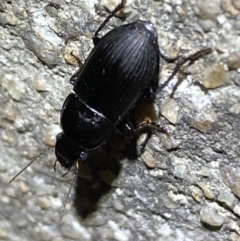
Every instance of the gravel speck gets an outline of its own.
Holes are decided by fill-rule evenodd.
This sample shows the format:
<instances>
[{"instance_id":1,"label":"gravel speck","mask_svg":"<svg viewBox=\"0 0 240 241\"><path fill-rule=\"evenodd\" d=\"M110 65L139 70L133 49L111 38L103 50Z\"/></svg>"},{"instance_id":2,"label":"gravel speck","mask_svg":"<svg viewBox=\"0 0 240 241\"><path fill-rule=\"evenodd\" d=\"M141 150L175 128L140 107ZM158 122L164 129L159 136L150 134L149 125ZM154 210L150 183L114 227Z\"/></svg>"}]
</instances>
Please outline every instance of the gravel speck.
<instances>
[{"instance_id":1,"label":"gravel speck","mask_svg":"<svg viewBox=\"0 0 240 241\"><path fill-rule=\"evenodd\" d=\"M201 209L200 216L202 222L209 225L213 227L221 227L223 225L224 221L225 220L223 216L219 215L215 209L214 208L205 206Z\"/></svg>"}]
</instances>

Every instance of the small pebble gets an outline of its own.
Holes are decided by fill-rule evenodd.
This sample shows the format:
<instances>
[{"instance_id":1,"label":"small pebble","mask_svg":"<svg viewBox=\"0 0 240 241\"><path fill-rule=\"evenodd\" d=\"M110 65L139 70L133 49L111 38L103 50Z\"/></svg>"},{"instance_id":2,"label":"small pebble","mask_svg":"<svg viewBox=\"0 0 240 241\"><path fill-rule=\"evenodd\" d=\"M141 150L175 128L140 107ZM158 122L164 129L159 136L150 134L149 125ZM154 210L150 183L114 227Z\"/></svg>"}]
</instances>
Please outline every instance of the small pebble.
<instances>
[{"instance_id":1,"label":"small pebble","mask_svg":"<svg viewBox=\"0 0 240 241\"><path fill-rule=\"evenodd\" d=\"M61 132L61 130L59 126L60 125L54 124L49 125L46 129L45 129L43 134L44 138L44 143L49 146L55 146L56 140L56 135Z\"/></svg>"},{"instance_id":2,"label":"small pebble","mask_svg":"<svg viewBox=\"0 0 240 241\"><path fill-rule=\"evenodd\" d=\"M23 194L27 193L29 191L29 187L27 186L25 182L20 182L20 186L19 184L20 189Z\"/></svg>"},{"instance_id":3,"label":"small pebble","mask_svg":"<svg viewBox=\"0 0 240 241\"><path fill-rule=\"evenodd\" d=\"M4 116L7 120L12 121L14 121L19 113L19 112L14 103L12 99L11 98L7 104L6 104L4 112Z\"/></svg>"},{"instance_id":4,"label":"small pebble","mask_svg":"<svg viewBox=\"0 0 240 241\"><path fill-rule=\"evenodd\" d=\"M0 227L0 239L4 239L2 240L7 239L8 235L7 231L4 229Z\"/></svg>"},{"instance_id":5,"label":"small pebble","mask_svg":"<svg viewBox=\"0 0 240 241\"><path fill-rule=\"evenodd\" d=\"M162 104L161 109L161 114L168 119L171 123L176 124L176 123L178 119L179 106L177 104L174 99L170 98L166 98Z\"/></svg>"},{"instance_id":6,"label":"small pebble","mask_svg":"<svg viewBox=\"0 0 240 241\"><path fill-rule=\"evenodd\" d=\"M183 139L178 138L175 136L163 135L161 138L161 140L163 144L166 148L168 150L176 149L177 148L183 143Z\"/></svg>"},{"instance_id":7,"label":"small pebble","mask_svg":"<svg viewBox=\"0 0 240 241\"><path fill-rule=\"evenodd\" d=\"M228 228L233 231L239 234L240 234L240 228L237 222L231 221L228 223Z\"/></svg>"},{"instance_id":8,"label":"small pebble","mask_svg":"<svg viewBox=\"0 0 240 241\"><path fill-rule=\"evenodd\" d=\"M239 10L237 9L239 5L239 0L224 0L222 4L222 7L224 11L229 13L235 16L239 14L239 12L240 8Z\"/></svg>"},{"instance_id":9,"label":"small pebble","mask_svg":"<svg viewBox=\"0 0 240 241\"><path fill-rule=\"evenodd\" d=\"M108 220L106 217L99 215L93 217L92 216L87 219L86 221L86 225L88 225L92 227L100 227L106 225L106 224ZM119 209L116 209L115 205L114 207L117 211ZM121 211L120 208L119 211Z\"/></svg>"},{"instance_id":10,"label":"small pebble","mask_svg":"<svg viewBox=\"0 0 240 241\"><path fill-rule=\"evenodd\" d=\"M182 164L175 164L174 168L173 173L174 176L180 179L184 179L187 173L187 169L186 165Z\"/></svg>"},{"instance_id":11,"label":"small pebble","mask_svg":"<svg viewBox=\"0 0 240 241\"><path fill-rule=\"evenodd\" d=\"M5 191L5 192L8 197L15 198L16 196L16 189L14 187L8 186Z\"/></svg>"},{"instance_id":12,"label":"small pebble","mask_svg":"<svg viewBox=\"0 0 240 241\"><path fill-rule=\"evenodd\" d=\"M10 74L5 74L2 78L2 87L7 90L12 98L17 101L20 101L24 95L26 90L26 87L24 82Z\"/></svg>"},{"instance_id":13,"label":"small pebble","mask_svg":"<svg viewBox=\"0 0 240 241\"><path fill-rule=\"evenodd\" d=\"M77 47L78 46L67 46L65 49L64 54L64 58L67 63L71 65L76 65L80 64L81 61L79 57L79 53L78 53L79 51Z\"/></svg>"},{"instance_id":14,"label":"small pebble","mask_svg":"<svg viewBox=\"0 0 240 241\"><path fill-rule=\"evenodd\" d=\"M230 107L229 111L234 114L239 115L240 113L240 104L238 103L236 104L231 107Z\"/></svg>"},{"instance_id":15,"label":"small pebble","mask_svg":"<svg viewBox=\"0 0 240 241\"><path fill-rule=\"evenodd\" d=\"M207 185L207 184L203 182L199 182L198 185L202 190L205 197L209 199L215 199L215 195L213 193Z\"/></svg>"},{"instance_id":16,"label":"small pebble","mask_svg":"<svg viewBox=\"0 0 240 241\"><path fill-rule=\"evenodd\" d=\"M14 13L7 10L6 10L2 12L1 11L0 25L4 26L4 25L8 24L6 25L16 26L19 22L18 18L14 15Z\"/></svg>"},{"instance_id":17,"label":"small pebble","mask_svg":"<svg viewBox=\"0 0 240 241\"><path fill-rule=\"evenodd\" d=\"M33 85L36 90L40 92L43 91L47 91L47 81L49 78L49 77L46 73L42 72L43 73L40 73L36 75L35 76L33 80Z\"/></svg>"},{"instance_id":18,"label":"small pebble","mask_svg":"<svg viewBox=\"0 0 240 241\"><path fill-rule=\"evenodd\" d=\"M14 212L12 216L11 217L11 218L17 226L19 228L23 228L27 227L28 223L28 221L26 217L22 212L18 211L16 212Z\"/></svg>"},{"instance_id":19,"label":"small pebble","mask_svg":"<svg viewBox=\"0 0 240 241\"><path fill-rule=\"evenodd\" d=\"M201 169L201 175L204 177L209 177L211 175L211 171L210 168L206 167L207 166L202 166Z\"/></svg>"},{"instance_id":20,"label":"small pebble","mask_svg":"<svg viewBox=\"0 0 240 241\"><path fill-rule=\"evenodd\" d=\"M141 156L141 158L142 158L144 162L147 167L152 169L155 168L156 164L156 160L149 152L145 151Z\"/></svg>"},{"instance_id":21,"label":"small pebble","mask_svg":"<svg viewBox=\"0 0 240 241\"><path fill-rule=\"evenodd\" d=\"M240 1L238 0L232 0L233 5L239 10L240 10Z\"/></svg>"},{"instance_id":22,"label":"small pebble","mask_svg":"<svg viewBox=\"0 0 240 241\"><path fill-rule=\"evenodd\" d=\"M233 51L232 53L231 51L228 57L227 63L230 70L236 70L240 68L240 52L238 51Z\"/></svg>"},{"instance_id":23,"label":"small pebble","mask_svg":"<svg viewBox=\"0 0 240 241\"><path fill-rule=\"evenodd\" d=\"M194 199L195 200L200 203L201 203L201 202L203 199L203 194L200 188L194 186L192 187L191 188L192 192L192 196Z\"/></svg>"},{"instance_id":24,"label":"small pebble","mask_svg":"<svg viewBox=\"0 0 240 241\"><path fill-rule=\"evenodd\" d=\"M240 188L239 190L240 182L240 167L236 166L226 166L222 167L221 174L222 177L225 183L238 198L240 198Z\"/></svg>"},{"instance_id":25,"label":"small pebble","mask_svg":"<svg viewBox=\"0 0 240 241\"><path fill-rule=\"evenodd\" d=\"M87 229L80 225L81 224L77 221L72 220L71 223L63 223L61 229L62 229L62 233L65 237L78 240L90 241L91 239L91 237Z\"/></svg>"},{"instance_id":26,"label":"small pebble","mask_svg":"<svg viewBox=\"0 0 240 241\"><path fill-rule=\"evenodd\" d=\"M53 239L53 238L58 234L54 232L50 226L42 225L41 225L38 230L39 236L40 237L42 241L52 241Z\"/></svg>"},{"instance_id":27,"label":"small pebble","mask_svg":"<svg viewBox=\"0 0 240 241\"><path fill-rule=\"evenodd\" d=\"M197 1L195 7L195 12L200 18L204 19L208 19L215 20L217 16L218 15L222 13L221 6L221 1L217 0L213 0L211 1L207 0L203 0L201 1Z\"/></svg>"},{"instance_id":28,"label":"small pebble","mask_svg":"<svg viewBox=\"0 0 240 241\"><path fill-rule=\"evenodd\" d=\"M237 217L240 217L240 206L238 205L236 205L233 209L234 213L239 216Z\"/></svg>"},{"instance_id":29,"label":"small pebble","mask_svg":"<svg viewBox=\"0 0 240 241\"><path fill-rule=\"evenodd\" d=\"M200 214L200 218L202 222L209 225L210 226L215 227L219 227L219 228L223 225L224 221L224 217L218 214L216 209L213 208L208 206L206 206L202 208Z\"/></svg>"},{"instance_id":30,"label":"small pebble","mask_svg":"<svg viewBox=\"0 0 240 241\"><path fill-rule=\"evenodd\" d=\"M195 113L195 115L192 120L192 126L198 130L204 133L206 133L212 130L213 126L213 125L216 121L217 120L217 116L214 110L211 106L204 106L204 107L199 110L199 111Z\"/></svg>"},{"instance_id":31,"label":"small pebble","mask_svg":"<svg viewBox=\"0 0 240 241\"><path fill-rule=\"evenodd\" d=\"M235 198L233 194L227 189L222 189L224 190L221 190L217 198L218 200L219 201L225 204L226 206L231 207L232 207L233 203L234 205Z\"/></svg>"},{"instance_id":32,"label":"small pebble","mask_svg":"<svg viewBox=\"0 0 240 241\"><path fill-rule=\"evenodd\" d=\"M204 86L205 87L209 89L213 89L217 87L221 86L228 82L228 76L225 70L223 65L218 63L208 68L205 72L204 77L202 83Z\"/></svg>"},{"instance_id":33,"label":"small pebble","mask_svg":"<svg viewBox=\"0 0 240 241\"><path fill-rule=\"evenodd\" d=\"M50 198L44 197L38 197L36 202L36 206L37 205L41 208L45 210L50 208L51 207L51 203L49 199Z\"/></svg>"}]
</instances>

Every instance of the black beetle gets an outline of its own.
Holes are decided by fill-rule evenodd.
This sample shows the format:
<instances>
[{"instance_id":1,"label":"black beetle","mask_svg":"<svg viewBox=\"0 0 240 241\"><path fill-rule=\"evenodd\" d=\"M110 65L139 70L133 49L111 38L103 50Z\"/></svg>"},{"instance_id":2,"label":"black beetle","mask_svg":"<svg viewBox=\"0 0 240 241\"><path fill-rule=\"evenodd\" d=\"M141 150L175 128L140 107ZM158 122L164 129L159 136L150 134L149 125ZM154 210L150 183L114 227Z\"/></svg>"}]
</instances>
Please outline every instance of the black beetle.
<instances>
[{"instance_id":1,"label":"black beetle","mask_svg":"<svg viewBox=\"0 0 240 241\"><path fill-rule=\"evenodd\" d=\"M63 105L61 113L61 124L63 132L58 134L56 140L55 154L60 164L66 168L70 169L75 162L86 159L88 155L88 150L93 150L99 147L107 141L116 127L126 136L130 136L134 129L127 119L128 114L133 110L136 103L142 96L150 96L156 87L157 83L155 77L158 77L159 67L159 49L156 31L151 23L143 21L137 21L116 28L107 33L103 38L97 40L97 33L94 40L95 45L83 66L71 79L74 93L69 94Z\"/></svg>"},{"instance_id":2,"label":"black beetle","mask_svg":"<svg viewBox=\"0 0 240 241\"><path fill-rule=\"evenodd\" d=\"M69 170L77 161L81 161L86 159L88 155L88 151L96 149L105 143L116 127L124 136L131 137L136 130L141 128L134 126L129 118L129 114L134 110L135 105L141 97L149 98L153 99L167 84L177 72L184 63L188 61L192 62L204 55L210 53L212 49L206 49L186 58L176 66L172 74L162 86L158 87L159 63L160 53L158 43L158 39L156 31L151 23L144 21L138 21L115 28L99 39L97 35L113 15L124 7L125 0L123 0L99 27L94 36L93 41L95 46L92 50L82 68L72 77L70 81L73 85L73 89L74 93L69 94L62 107L61 116L61 124L63 132L59 133L56 138L55 154L61 165Z\"/></svg>"}]
</instances>

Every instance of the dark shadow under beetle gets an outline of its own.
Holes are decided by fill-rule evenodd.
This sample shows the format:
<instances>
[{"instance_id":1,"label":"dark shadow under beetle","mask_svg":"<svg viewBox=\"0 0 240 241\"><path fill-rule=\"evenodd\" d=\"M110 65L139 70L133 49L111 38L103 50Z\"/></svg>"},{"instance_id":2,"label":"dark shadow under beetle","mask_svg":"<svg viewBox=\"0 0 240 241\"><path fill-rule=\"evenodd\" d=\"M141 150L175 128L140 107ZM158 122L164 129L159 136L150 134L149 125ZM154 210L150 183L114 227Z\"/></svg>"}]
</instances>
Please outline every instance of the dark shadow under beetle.
<instances>
[{"instance_id":1,"label":"dark shadow under beetle","mask_svg":"<svg viewBox=\"0 0 240 241\"><path fill-rule=\"evenodd\" d=\"M78 215L82 218L86 218L93 213L98 210L98 205L104 195L113 191L117 188L119 188L112 183L118 178L121 170L121 161L125 159L135 161L142 152L147 144L147 140L142 146L138 146L137 143L140 133L135 136L131 140L125 139L118 133L114 133L112 136L110 141L95 151L90 153L89 158L85 161L81 162L79 173L75 186L75 192L74 205L77 211ZM140 132L147 132L149 139L151 136L152 132L148 130L143 130Z\"/></svg>"},{"instance_id":2,"label":"dark shadow under beetle","mask_svg":"<svg viewBox=\"0 0 240 241\"><path fill-rule=\"evenodd\" d=\"M153 133L153 129L144 128L138 132L130 139L125 137L117 130L112 134L108 142L93 152L90 152L88 158L80 163L80 165L75 187L75 192L74 205L80 217L86 218L97 210L102 197L109 193L114 192L116 188L118 188L114 182L118 177L121 171L121 162L126 159L130 161L139 161L138 158L143 153L148 142ZM145 106L143 101L135 109L132 118L138 123L143 121L146 116L153 120L157 119L156 112L155 114L153 103L149 103ZM138 139L143 133L147 135L147 137L143 143L139 144Z\"/></svg>"}]
</instances>

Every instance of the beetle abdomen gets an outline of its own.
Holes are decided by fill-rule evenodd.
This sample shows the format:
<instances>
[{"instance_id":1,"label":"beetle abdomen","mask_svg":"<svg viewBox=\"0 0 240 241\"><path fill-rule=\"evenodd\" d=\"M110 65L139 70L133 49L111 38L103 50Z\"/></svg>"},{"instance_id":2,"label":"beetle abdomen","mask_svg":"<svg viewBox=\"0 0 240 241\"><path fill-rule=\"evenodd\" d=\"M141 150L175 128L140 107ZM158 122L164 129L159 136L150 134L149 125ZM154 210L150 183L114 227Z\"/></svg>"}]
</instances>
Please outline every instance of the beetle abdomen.
<instances>
[{"instance_id":1,"label":"beetle abdomen","mask_svg":"<svg viewBox=\"0 0 240 241\"><path fill-rule=\"evenodd\" d=\"M114 29L105 35L93 49L81 70L77 80L74 86L74 90L79 97L92 108L101 113L108 119L115 124L122 120L142 94L145 89L149 87L155 73L158 68L159 60L159 52L156 32L151 23L142 21L138 21Z\"/></svg>"}]
</instances>

